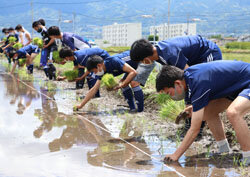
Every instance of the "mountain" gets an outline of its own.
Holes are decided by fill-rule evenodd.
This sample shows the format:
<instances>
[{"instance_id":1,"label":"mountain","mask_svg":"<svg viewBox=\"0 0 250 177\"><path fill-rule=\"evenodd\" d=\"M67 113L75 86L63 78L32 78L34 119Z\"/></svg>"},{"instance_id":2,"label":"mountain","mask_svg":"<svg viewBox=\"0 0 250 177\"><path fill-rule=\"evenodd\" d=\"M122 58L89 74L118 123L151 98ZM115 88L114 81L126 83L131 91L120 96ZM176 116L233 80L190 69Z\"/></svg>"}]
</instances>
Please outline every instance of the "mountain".
<instances>
[{"instance_id":1,"label":"mountain","mask_svg":"<svg viewBox=\"0 0 250 177\"><path fill-rule=\"evenodd\" d=\"M75 28L76 32L89 37L100 37L101 31L101 26L115 23L138 22L142 22L144 34L148 29L149 26L156 24L167 23L168 15L168 0L83 0L64 1L54 0L33 1L32 5L30 0L19 0L18 2L10 0L1 0L0 11L0 27L11 26L15 27L19 23L21 24L31 32L32 12L32 7L34 20L41 18L45 19L48 26L59 24L59 16L61 19L61 27L63 31L72 31L73 27L73 23L63 23L63 20L73 20L73 13L75 13ZM196 19L198 33L206 35L209 34L235 34L250 33L250 0L170 0L170 23L175 23L192 22L193 19ZM145 14L154 16L154 18L141 18Z\"/></svg>"}]
</instances>

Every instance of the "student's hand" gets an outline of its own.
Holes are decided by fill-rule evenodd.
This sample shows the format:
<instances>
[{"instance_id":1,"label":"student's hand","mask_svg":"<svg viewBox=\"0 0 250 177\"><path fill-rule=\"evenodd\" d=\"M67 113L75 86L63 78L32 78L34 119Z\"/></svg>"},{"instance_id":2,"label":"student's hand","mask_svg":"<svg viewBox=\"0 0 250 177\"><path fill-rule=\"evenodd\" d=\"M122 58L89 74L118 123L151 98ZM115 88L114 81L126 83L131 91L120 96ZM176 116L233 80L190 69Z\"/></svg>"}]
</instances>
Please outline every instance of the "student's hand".
<instances>
[{"instance_id":1,"label":"student's hand","mask_svg":"<svg viewBox=\"0 0 250 177\"><path fill-rule=\"evenodd\" d=\"M80 105L77 105L73 107L73 111L79 111L79 109L81 109Z\"/></svg>"},{"instance_id":2,"label":"student's hand","mask_svg":"<svg viewBox=\"0 0 250 177\"><path fill-rule=\"evenodd\" d=\"M116 90L121 89L123 84L120 82L118 85L113 88L113 90Z\"/></svg>"},{"instance_id":3,"label":"student's hand","mask_svg":"<svg viewBox=\"0 0 250 177\"><path fill-rule=\"evenodd\" d=\"M63 61L58 64L60 64L64 65L66 62L67 61Z\"/></svg>"},{"instance_id":4,"label":"student's hand","mask_svg":"<svg viewBox=\"0 0 250 177\"><path fill-rule=\"evenodd\" d=\"M163 161L164 161L165 164L174 162L178 161L178 157L173 154L168 154L170 155L166 155Z\"/></svg>"},{"instance_id":5,"label":"student's hand","mask_svg":"<svg viewBox=\"0 0 250 177\"><path fill-rule=\"evenodd\" d=\"M56 80L58 81L62 81L65 80L65 77L61 76L58 76Z\"/></svg>"},{"instance_id":6,"label":"student's hand","mask_svg":"<svg viewBox=\"0 0 250 177\"><path fill-rule=\"evenodd\" d=\"M43 48L44 49L48 47L47 45L44 45Z\"/></svg>"},{"instance_id":7,"label":"student's hand","mask_svg":"<svg viewBox=\"0 0 250 177\"><path fill-rule=\"evenodd\" d=\"M80 77L79 77L75 79L75 81L79 81L83 79Z\"/></svg>"},{"instance_id":8,"label":"student's hand","mask_svg":"<svg viewBox=\"0 0 250 177\"><path fill-rule=\"evenodd\" d=\"M181 120L185 120L186 118L190 117L189 114L189 112L183 111L181 112L180 113L176 118L175 121L176 125L177 123L178 125Z\"/></svg>"},{"instance_id":9,"label":"student's hand","mask_svg":"<svg viewBox=\"0 0 250 177\"><path fill-rule=\"evenodd\" d=\"M184 109L184 112L187 112L190 118L191 117L192 117L193 108L192 105L189 106Z\"/></svg>"}]
</instances>

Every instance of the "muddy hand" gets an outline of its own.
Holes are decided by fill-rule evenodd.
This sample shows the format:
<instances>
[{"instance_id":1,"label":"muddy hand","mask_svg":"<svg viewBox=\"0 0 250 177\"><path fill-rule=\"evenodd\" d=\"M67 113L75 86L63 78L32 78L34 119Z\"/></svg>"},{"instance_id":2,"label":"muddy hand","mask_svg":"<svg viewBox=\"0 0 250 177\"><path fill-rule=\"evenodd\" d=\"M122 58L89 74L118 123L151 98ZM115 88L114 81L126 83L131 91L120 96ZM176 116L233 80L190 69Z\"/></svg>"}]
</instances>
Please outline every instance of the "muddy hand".
<instances>
[{"instance_id":1,"label":"muddy hand","mask_svg":"<svg viewBox=\"0 0 250 177\"><path fill-rule=\"evenodd\" d=\"M73 109L73 111L79 111L79 110L78 106L74 106Z\"/></svg>"},{"instance_id":2,"label":"muddy hand","mask_svg":"<svg viewBox=\"0 0 250 177\"><path fill-rule=\"evenodd\" d=\"M189 113L185 111L183 111L176 117L175 122L176 124L180 124L178 123L182 120L184 120L189 117Z\"/></svg>"},{"instance_id":3,"label":"muddy hand","mask_svg":"<svg viewBox=\"0 0 250 177\"><path fill-rule=\"evenodd\" d=\"M175 159L173 155L167 155L164 159L163 161L165 164L170 163L178 162L176 161L179 159Z\"/></svg>"}]
</instances>

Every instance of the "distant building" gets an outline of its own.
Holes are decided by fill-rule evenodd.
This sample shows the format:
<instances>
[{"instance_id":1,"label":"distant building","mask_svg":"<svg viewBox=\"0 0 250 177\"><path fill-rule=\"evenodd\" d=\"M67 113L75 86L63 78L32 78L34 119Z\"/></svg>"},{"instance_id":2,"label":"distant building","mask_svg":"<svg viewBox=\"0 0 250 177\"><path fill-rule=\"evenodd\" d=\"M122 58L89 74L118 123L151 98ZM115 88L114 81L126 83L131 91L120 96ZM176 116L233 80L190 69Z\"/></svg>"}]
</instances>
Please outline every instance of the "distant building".
<instances>
[{"instance_id":1,"label":"distant building","mask_svg":"<svg viewBox=\"0 0 250 177\"><path fill-rule=\"evenodd\" d=\"M120 24L114 23L116 24L105 26L103 26L102 31L103 42L104 41L105 41L113 45L114 46L131 46L134 41L139 39L142 38L142 27L141 23L130 23Z\"/></svg>"},{"instance_id":2,"label":"distant building","mask_svg":"<svg viewBox=\"0 0 250 177\"><path fill-rule=\"evenodd\" d=\"M169 26L169 37L168 34L168 26L169 25L165 24L167 23L156 26L151 26L150 29L150 35L154 35L154 31L159 37L159 41L179 36L194 35L196 35L196 23L189 23L171 24Z\"/></svg>"}]
</instances>

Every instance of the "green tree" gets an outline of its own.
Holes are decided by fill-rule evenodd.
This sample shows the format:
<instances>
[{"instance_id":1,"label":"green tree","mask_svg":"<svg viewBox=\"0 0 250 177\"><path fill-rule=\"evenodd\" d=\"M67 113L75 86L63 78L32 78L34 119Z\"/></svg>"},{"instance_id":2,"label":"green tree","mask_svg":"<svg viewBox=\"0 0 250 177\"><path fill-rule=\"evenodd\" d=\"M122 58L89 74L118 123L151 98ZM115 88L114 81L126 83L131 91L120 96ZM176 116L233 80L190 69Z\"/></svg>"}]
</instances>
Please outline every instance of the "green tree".
<instances>
[{"instance_id":1,"label":"green tree","mask_svg":"<svg viewBox=\"0 0 250 177\"><path fill-rule=\"evenodd\" d=\"M148 38L149 41L154 41L154 35L149 35ZM159 40L159 36L156 35L155 37L155 41L158 41Z\"/></svg>"}]
</instances>

